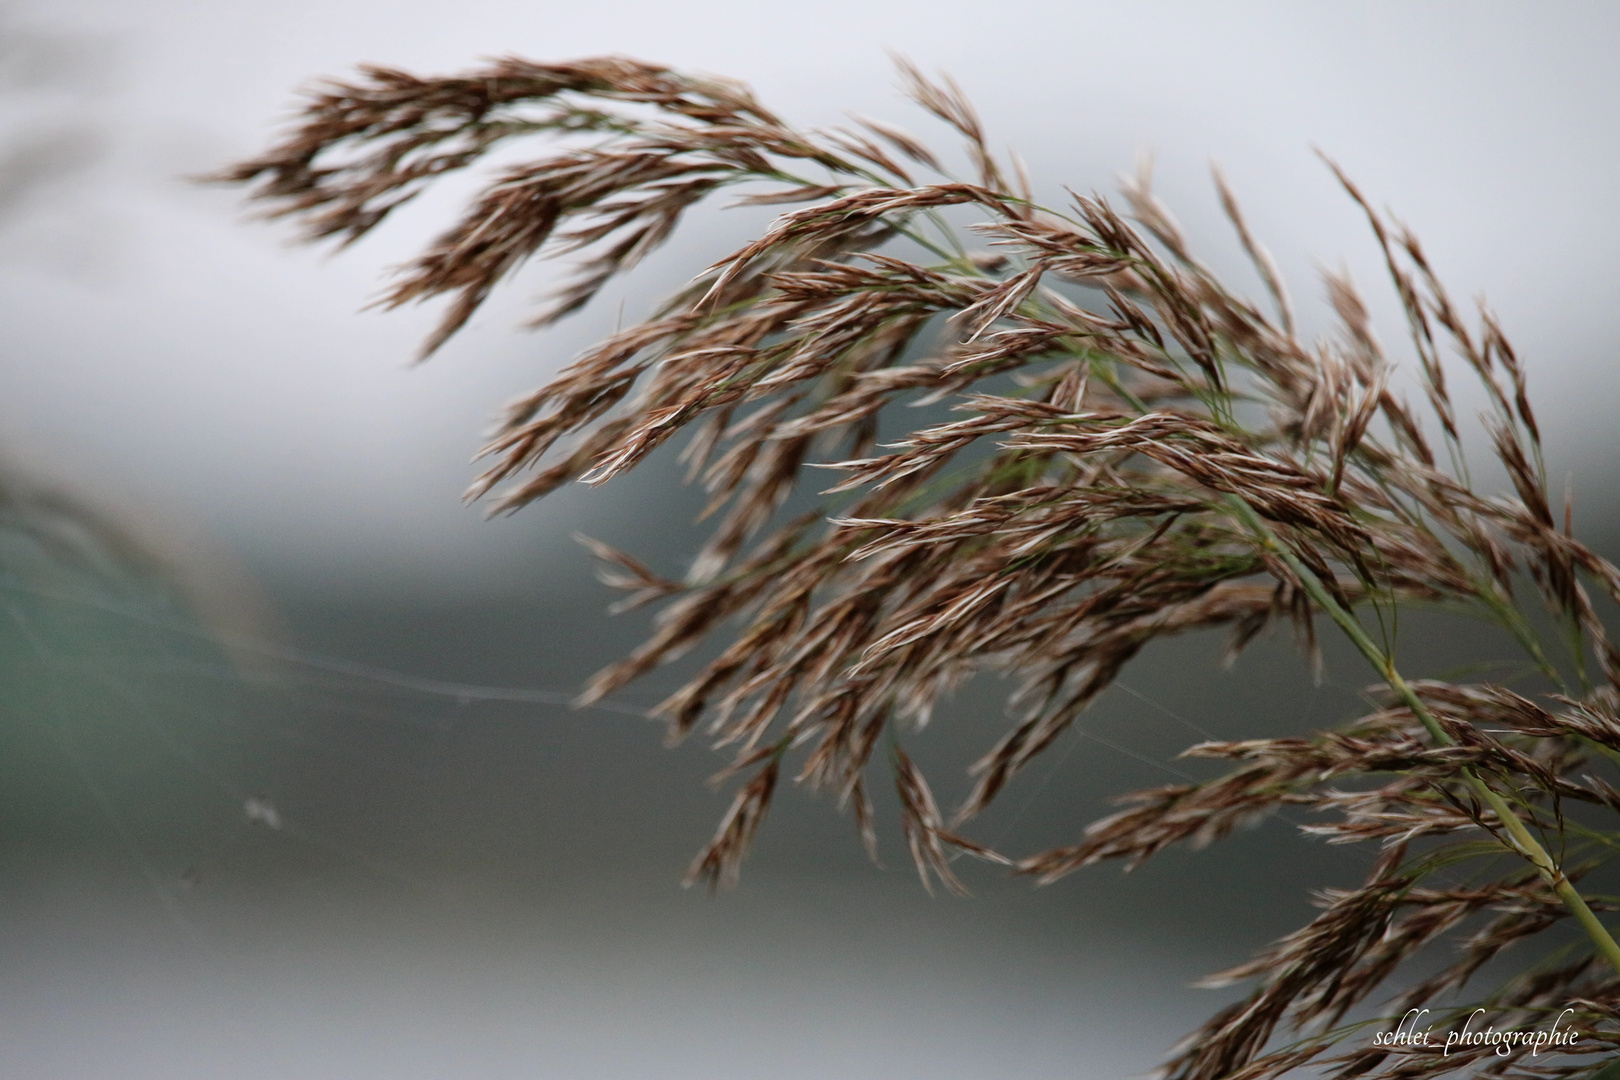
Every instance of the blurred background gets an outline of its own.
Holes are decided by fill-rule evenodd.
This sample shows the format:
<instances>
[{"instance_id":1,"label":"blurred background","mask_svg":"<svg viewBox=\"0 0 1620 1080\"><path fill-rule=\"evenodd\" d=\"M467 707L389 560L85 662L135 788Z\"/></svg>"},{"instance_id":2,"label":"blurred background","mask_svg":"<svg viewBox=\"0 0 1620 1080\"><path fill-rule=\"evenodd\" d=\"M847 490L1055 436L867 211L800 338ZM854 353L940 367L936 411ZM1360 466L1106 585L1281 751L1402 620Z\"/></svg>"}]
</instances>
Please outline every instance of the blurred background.
<instances>
[{"instance_id":1,"label":"blurred background","mask_svg":"<svg viewBox=\"0 0 1620 1080\"><path fill-rule=\"evenodd\" d=\"M535 266L426 366L407 366L435 311L365 312L385 276L447 220L462 186L423 199L341 258L290 245L288 228L248 221L238 194L185 180L260 150L291 110L295 88L367 61L444 74L499 53L549 60L616 52L742 79L792 122L830 125L850 109L944 137L899 96L885 48L958 78L999 143L1018 149L1042 191L1109 189L1143 150L1156 153L1159 189L1211 263L1244 274L1207 179L1219 159L1313 324L1324 326L1318 268L1346 266L1371 296L1389 342L1403 339L1366 230L1311 150L1318 146L1418 231L1455 295L1487 294L1530 366L1553 469L1578 495L1577 525L1612 558L1617 547L1620 215L1611 190L1620 159L1620 13L1610 4L819 3L279 0L15 0L0 7L0 459L0 512L42 490L70 491L95 512L62 511L55 541L6 535L0 570L0 1074L9 1077L1098 1077L1140 1074L1228 996L1187 987L1307 916L1308 889L1355 879L1364 857L1306 842L1275 820L1211 853L1173 852L1128 877L1103 866L1042 891L968 868L973 900L930 898L916 885L885 804L885 872L863 861L850 823L825 802L784 793L738 890L712 899L677 882L728 801L702 783L721 761L697 743L671 752L638 713L677 677L658 674L606 710L563 707L586 677L639 640L642 616L610 618L574 530L604 538L673 573L695 548L694 504L666 459L602 490L568 490L513 518L490 522L459 500L494 409L750 235L759 214L702 215L616 292L544 336L518 329L557 268ZM1146 654L1087 720L981 822L975 836L1019 852L1068 841L1119 792L1184 777L1174 753L1207 735L1257 738L1346 719L1365 678L1354 658L1330 650L1326 678L1314 685L1278 639L1223 672L1219 642L1193 639ZM1001 721L1000 685L984 684L911 744L948 800ZM1421 635L1413 666L1440 669L1495 645L1450 630ZM174 589L127 564L156 551Z\"/></svg>"}]
</instances>

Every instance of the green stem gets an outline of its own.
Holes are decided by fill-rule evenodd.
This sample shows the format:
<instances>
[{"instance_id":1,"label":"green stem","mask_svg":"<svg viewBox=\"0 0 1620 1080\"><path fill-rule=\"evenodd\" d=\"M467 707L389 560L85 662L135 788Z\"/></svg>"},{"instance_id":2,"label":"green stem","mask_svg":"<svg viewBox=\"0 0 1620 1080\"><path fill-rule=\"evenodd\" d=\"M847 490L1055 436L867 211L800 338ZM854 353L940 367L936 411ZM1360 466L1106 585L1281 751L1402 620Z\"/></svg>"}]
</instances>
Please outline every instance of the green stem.
<instances>
[{"instance_id":1,"label":"green stem","mask_svg":"<svg viewBox=\"0 0 1620 1080\"><path fill-rule=\"evenodd\" d=\"M1476 590L1482 601L1497 618L1500 623L1506 626L1543 674L1556 685L1563 688L1564 680L1545 654L1522 612L1500 592L1499 587L1487 577L1470 575Z\"/></svg>"},{"instance_id":2,"label":"green stem","mask_svg":"<svg viewBox=\"0 0 1620 1080\"><path fill-rule=\"evenodd\" d=\"M1340 627L1441 746L1457 744L1399 672L1392 659L1371 638L1353 614L1338 603L1316 575L1278 537L1253 508L1236 495L1228 495L1228 502L1237 517L1254 533L1264 547L1284 561L1313 600ZM1508 834L1510 847L1532 864L1554 891L1616 971L1620 973L1620 946L1556 863L1507 802L1470 767L1460 770L1468 786L1496 815Z\"/></svg>"}]
</instances>

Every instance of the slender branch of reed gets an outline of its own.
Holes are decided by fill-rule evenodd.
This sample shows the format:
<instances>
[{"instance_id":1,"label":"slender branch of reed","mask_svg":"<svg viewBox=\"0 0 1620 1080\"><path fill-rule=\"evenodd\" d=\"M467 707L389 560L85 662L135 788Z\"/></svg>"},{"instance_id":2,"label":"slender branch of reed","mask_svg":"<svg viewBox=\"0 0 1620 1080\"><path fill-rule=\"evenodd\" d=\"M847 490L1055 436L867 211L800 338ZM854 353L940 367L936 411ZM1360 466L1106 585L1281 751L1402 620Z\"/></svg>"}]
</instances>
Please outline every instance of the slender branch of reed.
<instances>
[{"instance_id":1,"label":"slender branch of reed","mask_svg":"<svg viewBox=\"0 0 1620 1080\"><path fill-rule=\"evenodd\" d=\"M1170 1055L1169 1080L1265 1080L1308 1067L1341 1080L1423 1080L1453 1070L1456 1060L1351 1044L1345 1015L1404 977L1388 1008L1491 1009L1522 1019L1573 1007L1591 1053L1620 1053L1620 950L1599 917L1617 905L1572 881L1614 872L1620 792L1587 765L1620 754L1620 659L1597 605L1620 602L1620 573L1554 515L1524 365L1489 309L1465 320L1410 230L1385 218L1340 169L1326 162L1366 218L1403 311L1423 409L1408 405L1361 295L1344 275L1324 276L1334 334L1307 341L1282 278L1218 173L1220 201L1270 300L1252 302L1198 259L1143 168L1123 189L1128 214L1096 194L1048 209L1002 166L962 91L901 64L910 97L962 140L972 173L954 176L921 140L880 120L820 133L796 130L738 85L615 56L557 64L505 59L460 76L427 79L379 67L317 89L285 140L215 178L248 186L270 215L297 218L309 238L353 242L430 184L515 140L539 141L543 152L494 176L450 228L400 274L385 302L451 301L423 354L438 348L527 259L576 252L585 259L539 323L572 314L671 235L685 213L718 190L747 190L742 203L785 207L759 238L703 270L638 324L615 332L504 413L469 497L511 513L569 482L606 483L686 435L682 457L709 494L714 531L679 581L591 540L622 609L662 604L648 642L592 680L581 700L594 701L710 639L719 652L657 709L675 741L701 730L730 755L736 797L687 880L731 885L782 781L830 791L875 853L878 825L868 786L886 741L904 837L924 883L964 890L954 856L968 854L1047 884L1103 860L1133 866L1174 844L1201 846L1285 807L1316 811L1306 835L1379 849L1362 886L1320 893L1320 915L1218 979L1251 987ZM1169 636L1225 629L1233 656L1281 620L1315 665L1317 615L1334 620L1394 695L1334 727L1281 738L1200 743L1186 754L1230 763L1216 779L1136 792L1064 847L1012 858L969 837L970 824L1079 718L1148 644ZM952 687L987 670L1016 680L1009 729L968 769L975 786L949 818L895 733L927 723ZM1507 633L1559 693L1521 694L1495 682L1408 678L1394 663L1402 610L1482 617ZM1480 426L1510 489L1483 491L1471 476L1448 380L1461 370L1490 402ZM1591 947L1547 955L1472 997L1494 960L1567 919L1584 929ZM1555 666L1525 606L1528 582L1571 653ZM1415 983L1407 962L1448 944L1457 957ZM811 469L835 472L815 511L789 517L789 496L826 487ZM1536 1076L1589 1077L1584 1058L1534 1065ZM1365 606L1378 617L1380 642L1354 614ZM955 417L903 408L947 403ZM944 211L977 217L954 231Z\"/></svg>"},{"instance_id":2,"label":"slender branch of reed","mask_svg":"<svg viewBox=\"0 0 1620 1080\"><path fill-rule=\"evenodd\" d=\"M1353 613L1345 608L1328 592L1314 572L1287 548L1246 502L1234 495L1227 498L1234 512L1269 551L1283 559L1319 607L1328 614L1387 683L1395 690L1437 743L1446 746L1458 745L1397 669L1393 657L1372 640ZM1507 803L1473 768L1465 767L1458 771L1472 790L1487 804L1511 837L1510 848L1530 862L1567 907L1609 963L1620 973L1620 946L1594 913L1584 898Z\"/></svg>"}]
</instances>

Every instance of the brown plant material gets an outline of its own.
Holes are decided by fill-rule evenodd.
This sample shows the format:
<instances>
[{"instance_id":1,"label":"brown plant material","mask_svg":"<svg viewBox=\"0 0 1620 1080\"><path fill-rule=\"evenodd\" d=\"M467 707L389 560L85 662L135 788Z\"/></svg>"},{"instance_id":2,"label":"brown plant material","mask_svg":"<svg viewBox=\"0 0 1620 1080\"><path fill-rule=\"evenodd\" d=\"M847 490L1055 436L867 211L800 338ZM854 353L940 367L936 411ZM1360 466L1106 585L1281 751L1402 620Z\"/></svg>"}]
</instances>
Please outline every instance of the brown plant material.
<instances>
[{"instance_id":1,"label":"brown plant material","mask_svg":"<svg viewBox=\"0 0 1620 1080\"><path fill-rule=\"evenodd\" d=\"M1560 925L1574 911L1565 892L1614 848L1614 830L1589 821L1620 809L1620 793L1597 773L1620 754L1620 660L1596 607L1620 598L1620 571L1578 541L1551 508L1522 363L1488 310L1471 324L1438 281L1420 244L1332 168L1368 220L1405 313L1426 408L1401 398L1364 302L1346 276L1325 281L1338 332L1322 341L1302 338L1279 273L1218 174L1221 201L1270 298L1266 308L1241 296L1196 258L1144 169L1124 188L1129 217L1099 195L1044 208L988 148L982 124L958 88L901 66L913 99L965 139L972 178L951 177L921 141L881 121L815 134L792 129L739 86L611 56L552 66L507 58L461 77L427 80L380 67L318 89L284 142L221 175L316 239L357 240L434 180L518 139L556 140L537 158L502 170L386 294L387 305L450 297L431 353L526 259L583 252L584 263L539 322L572 313L669 236L686 210L725 187L749 204L787 207L759 238L707 269L638 324L612 334L504 414L472 496L513 512L571 480L605 483L679 435L717 523L684 581L665 580L630 556L592 544L629 606L663 601L651 640L589 684L593 701L727 629L724 649L658 708L677 740L697 728L736 755L728 775L750 774L690 878L730 883L784 770L852 805L869 848L874 835L866 779L879 741L925 723L950 688L985 670L1017 679L1012 727L972 768L977 783L948 825L924 776L896 742L892 758L906 839L923 880L959 891L955 853L1006 860L958 832L1072 724L1146 644L1167 636L1224 627L1236 652L1281 618L1314 658L1317 625L1414 602L1490 617L1512 633L1558 695L1535 700L1492 684L1404 683L1390 646L1360 645L1392 688L1372 712L1332 732L1195 746L1188 754L1234 763L1216 780L1137 793L1070 846L1014 860L1043 883L1107 858L1133 865L1174 843L1204 844L1284 807L1313 812L1307 831L1334 843L1375 843L1382 853L1363 887L1323 894L1317 919L1222 978L1255 988L1190 1039L1166 1067L1175 1080L1259 1079L1310 1066L1340 1077L1428 1077L1455 1071L1462 1059L1355 1043L1345 1019L1421 950L1449 940L1462 949L1455 963L1404 990L1397 1007L1469 1008L1458 996L1504 950ZM1484 999L1509 1021L1531 1022L1574 1002L1591 1050L1619 1048L1616 973L1586 955L1535 964ZM1512 490L1482 495L1468 480L1447 352L1485 389L1484 432ZM1526 575L1571 645L1554 664L1521 604ZM1514 1055L1485 1063L1501 1075L1576 1076L1591 1060ZM784 521L790 494L824 485L822 509ZM961 217L988 251L970 251L940 211ZM946 402L958 419L898 409Z\"/></svg>"}]
</instances>

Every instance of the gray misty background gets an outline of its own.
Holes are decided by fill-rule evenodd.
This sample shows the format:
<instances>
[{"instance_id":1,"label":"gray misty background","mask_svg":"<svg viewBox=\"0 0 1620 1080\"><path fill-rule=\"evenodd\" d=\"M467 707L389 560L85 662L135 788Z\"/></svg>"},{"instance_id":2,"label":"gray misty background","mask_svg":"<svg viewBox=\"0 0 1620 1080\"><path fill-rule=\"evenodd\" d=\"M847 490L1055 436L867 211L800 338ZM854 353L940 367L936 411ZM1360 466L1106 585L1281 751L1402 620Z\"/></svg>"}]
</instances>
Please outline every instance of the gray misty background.
<instances>
[{"instance_id":1,"label":"gray misty background","mask_svg":"<svg viewBox=\"0 0 1620 1080\"><path fill-rule=\"evenodd\" d=\"M1614 535L1620 211L1611 193L1620 157L1620 13L1608 4L882 3L637 2L22 0L0 9L0 449L14 465L88 496L171 556L213 625L243 636L221 653L185 613L149 589L104 584L20 549L7 555L0 651L0 1073L8 1077L1105 1077L1139 1073L1227 997L1186 987L1308 915L1306 888L1350 881L1363 856L1307 843L1275 821L1210 853L1173 852L1128 878L1104 866L1045 890L970 871L974 900L928 899L909 874L888 813L884 873L863 862L848 823L825 804L785 792L739 890L713 900L675 885L726 803L701 783L720 761L696 744L671 753L633 712L676 678L656 675L613 711L573 713L557 703L634 641L645 623L611 619L571 531L596 534L673 571L693 548L693 504L666 460L602 491L570 490L512 519L490 522L458 502L492 411L759 226L759 214L701 214L628 284L540 338L517 330L554 268L534 267L426 367L405 366L434 311L363 312L385 274L445 222L456 192L424 199L341 258L288 245L289 229L246 222L236 194L183 181L260 149L305 82L368 61L445 74L497 53L553 60L614 51L739 78L796 123L836 123L850 109L941 135L897 95L885 47L957 76L999 141L1019 149L1042 190L1107 188L1143 149L1157 152L1159 188L1211 262L1243 274L1206 177L1219 159L1303 306L1320 309L1317 268L1344 264L1373 297L1389 342L1401 339L1368 236L1309 148L1319 145L1417 230L1456 294L1486 293L1530 364L1555 474L1571 478L1590 537ZM1068 840L1118 792L1182 777L1174 752L1203 737L1277 734L1348 717L1364 673L1341 653L1315 687L1277 640L1223 673L1217 641L1192 640L1150 653L975 835L1022 852ZM916 745L949 798L1001 718L996 684L974 687ZM1416 666L1445 667L1493 645L1446 631L1413 633Z\"/></svg>"}]
</instances>

